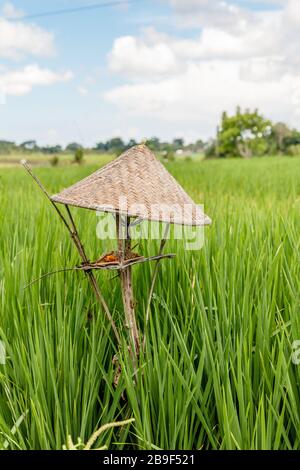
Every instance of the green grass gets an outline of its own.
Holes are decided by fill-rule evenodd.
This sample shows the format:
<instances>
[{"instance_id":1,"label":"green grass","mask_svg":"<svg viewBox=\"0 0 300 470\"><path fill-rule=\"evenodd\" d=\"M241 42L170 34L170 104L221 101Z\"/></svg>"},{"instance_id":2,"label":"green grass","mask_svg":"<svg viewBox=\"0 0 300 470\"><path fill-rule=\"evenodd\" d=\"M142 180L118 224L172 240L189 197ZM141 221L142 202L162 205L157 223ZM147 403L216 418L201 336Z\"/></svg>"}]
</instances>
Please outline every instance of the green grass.
<instances>
[{"instance_id":1,"label":"green grass","mask_svg":"<svg viewBox=\"0 0 300 470\"><path fill-rule=\"evenodd\" d=\"M117 388L112 385L114 373L112 358L116 352L111 331L82 273L61 273L46 279L25 290L24 284L46 272L78 264L78 257L65 229L46 200L22 169L0 169L0 337L7 346L7 362L0 366L0 446L12 449L61 449L70 433L74 442L79 436L84 443L101 424L134 417L136 422L129 427L107 431L101 438L101 445L107 444L111 449L131 448L149 449L300 449L300 367L291 362L292 342L300 338L300 265L299 260L300 160L289 158L266 158L241 161L174 162L167 167L197 202L204 202L206 212L213 220L213 225L205 230L206 240L204 248L199 252L185 251L182 242L169 241L165 250L178 253L176 259L164 261L161 265L152 306L145 353L140 362L140 372L135 385L132 364L125 346L127 340L118 281L108 274L97 274L117 324L121 330L124 346L119 354L123 374ZM64 168L39 168L35 171L53 193L88 174L97 166L73 166ZM90 258L96 258L107 246L96 238L96 216L92 211L73 210ZM133 270L139 323L143 329L146 302L153 265L140 265ZM158 247L156 242L142 243L141 251L155 253ZM23 413L23 419L14 435L10 431Z\"/></svg>"},{"instance_id":2,"label":"green grass","mask_svg":"<svg viewBox=\"0 0 300 470\"><path fill-rule=\"evenodd\" d=\"M32 165L36 166L47 167L51 166L51 162L54 156L57 156L58 160L57 166L64 167L73 163L74 159L74 154L69 153L55 154L56 155L37 152L18 152L20 153L4 154L0 154L0 168L9 168L18 166L21 159L27 159ZM113 155L109 154L102 154L90 152L84 154L84 164L91 165L99 165L99 161L103 164L108 162L113 159Z\"/></svg>"}]
</instances>

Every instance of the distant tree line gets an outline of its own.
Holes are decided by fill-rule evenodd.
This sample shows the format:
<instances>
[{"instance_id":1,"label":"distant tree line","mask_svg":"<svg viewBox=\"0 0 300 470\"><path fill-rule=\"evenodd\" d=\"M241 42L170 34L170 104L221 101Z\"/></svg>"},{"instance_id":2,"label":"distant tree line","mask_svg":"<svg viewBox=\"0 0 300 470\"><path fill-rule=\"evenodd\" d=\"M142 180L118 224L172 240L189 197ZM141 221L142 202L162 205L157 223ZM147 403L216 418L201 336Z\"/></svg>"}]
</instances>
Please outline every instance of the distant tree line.
<instances>
[{"instance_id":1,"label":"distant tree line","mask_svg":"<svg viewBox=\"0 0 300 470\"><path fill-rule=\"evenodd\" d=\"M28 140L18 145L14 142L10 141L0 140L0 154L4 154L20 152L27 152L29 153L36 152L55 155L65 153L79 154L78 151L84 151L84 153L93 152L117 154L118 155L137 144L137 143L133 138L126 142L120 137L115 137L104 142L98 142L93 148L85 148L80 144L75 142L71 142L63 148L61 145L47 146L39 146L35 140ZM147 144L153 151L158 152L170 159L177 152L193 152L203 152L205 148L205 143L201 140L199 140L193 144L185 144L184 139L180 138L174 139L171 143L160 141L160 139L156 137L151 137L147 142Z\"/></svg>"},{"instance_id":2,"label":"distant tree line","mask_svg":"<svg viewBox=\"0 0 300 470\"><path fill-rule=\"evenodd\" d=\"M216 136L208 142L198 140L194 143L188 144L181 138L177 138L170 142L161 141L158 137L152 137L146 141L150 149L169 160L174 159L175 155L182 155L187 157L191 154L204 153L207 158L249 158L253 156L276 155L280 154L287 155L300 155L300 132L287 126L283 122L274 123L267 119L257 110L252 111L248 109L243 111L238 106L234 115L229 115L224 111L221 117L221 121L217 129ZM98 142L93 148L85 148L77 142L71 142L63 148L61 145L47 146L39 146L35 140L28 140L18 145L13 141L0 140L0 154L6 154L20 152L36 152L53 155L54 160L60 154L64 153L73 154L76 162L83 161L83 155L90 152L107 153L118 155L137 144L133 138L126 142L120 137L115 137L103 142Z\"/></svg>"},{"instance_id":3,"label":"distant tree line","mask_svg":"<svg viewBox=\"0 0 300 470\"><path fill-rule=\"evenodd\" d=\"M234 115L230 116L225 112L223 112L216 136L207 146L205 152L207 157L212 157L225 158L232 157L249 158L253 156L276 155L280 154L287 155L300 155L300 133L297 129L292 129L282 122L273 123L269 120L264 118L257 110L251 111L247 109L243 111L238 107Z\"/></svg>"}]
</instances>

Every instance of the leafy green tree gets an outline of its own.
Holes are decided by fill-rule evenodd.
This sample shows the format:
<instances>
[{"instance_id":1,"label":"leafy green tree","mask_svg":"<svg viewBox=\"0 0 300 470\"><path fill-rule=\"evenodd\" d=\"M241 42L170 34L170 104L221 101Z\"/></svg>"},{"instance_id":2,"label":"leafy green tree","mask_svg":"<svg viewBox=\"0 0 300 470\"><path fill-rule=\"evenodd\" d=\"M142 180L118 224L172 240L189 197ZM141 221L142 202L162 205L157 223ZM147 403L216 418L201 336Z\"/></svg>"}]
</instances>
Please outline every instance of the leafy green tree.
<instances>
[{"instance_id":1,"label":"leafy green tree","mask_svg":"<svg viewBox=\"0 0 300 470\"><path fill-rule=\"evenodd\" d=\"M37 145L36 140L29 140L20 144L20 149L30 151L35 151L39 150L38 146Z\"/></svg>"},{"instance_id":2,"label":"leafy green tree","mask_svg":"<svg viewBox=\"0 0 300 470\"><path fill-rule=\"evenodd\" d=\"M105 143L101 142L97 142L99 143L96 143L95 150L99 152L105 152L107 151L107 147Z\"/></svg>"},{"instance_id":3,"label":"leafy green tree","mask_svg":"<svg viewBox=\"0 0 300 470\"><path fill-rule=\"evenodd\" d=\"M54 146L50 146L42 147L41 146L40 151L46 154L55 154L60 153L62 152L62 148L61 145L56 145Z\"/></svg>"},{"instance_id":4,"label":"leafy green tree","mask_svg":"<svg viewBox=\"0 0 300 470\"><path fill-rule=\"evenodd\" d=\"M0 154L4 154L14 152L16 149L17 148L15 142L3 140L0 140Z\"/></svg>"},{"instance_id":5,"label":"leafy green tree","mask_svg":"<svg viewBox=\"0 0 300 470\"><path fill-rule=\"evenodd\" d=\"M137 143L135 139L130 139L127 145L126 146L128 149L136 145L137 145Z\"/></svg>"},{"instance_id":6,"label":"leafy green tree","mask_svg":"<svg viewBox=\"0 0 300 470\"><path fill-rule=\"evenodd\" d=\"M204 150L205 146L205 144L202 139L199 139L195 142L194 147L194 151L196 152L200 152Z\"/></svg>"},{"instance_id":7,"label":"leafy green tree","mask_svg":"<svg viewBox=\"0 0 300 470\"><path fill-rule=\"evenodd\" d=\"M300 144L300 132L294 129L294 130L291 131L289 135L285 137L283 143L285 151L286 149L287 151L290 146L296 146Z\"/></svg>"},{"instance_id":8,"label":"leafy green tree","mask_svg":"<svg viewBox=\"0 0 300 470\"><path fill-rule=\"evenodd\" d=\"M177 138L175 139L174 139L172 144L173 148L174 151L182 149L184 146L184 139L182 138Z\"/></svg>"},{"instance_id":9,"label":"leafy green tree","mask_svg":"<svg viewBox=\"0 0 300 470\"><path fill-rule=\"evenodd\" d=\"M148 140L147 139L147 144L150 149L155 152L160 150L160 142L159 138L155 137L153 137Z\"/></svg>"},{"instance_id":10,"label":"leafy green tree","mask_svg":"<svg viewBox=\"0 0 300 470\"><path fill-rule=\"evenodd\" d=\"M235 115L229 117L225 111L222 115L221 124L217 132L216 156L224 158L231 157L239 157L248 158L254 155L262 155L266 153L268 149L268 145L267 138L270 134L272 129L271 122L259 114L257 110L253 112L246 110L243 113L240 108L237 108Z\"/></svg>"},{"instance_id":11,"label":"leafy green tree","mask_svg":"<svg viewBox=\"0 0 300 470\"><path fill-rule=\"evenodd\" d=\"M74 142L70 143L66 146L66 151L73 153L76 152L77 149L81 149L83 148L81 144Z\"/></svg>"},{"instance_id":12,"label":"leafy green tree","mask_svg":"<svg viewBox=\"0 0 300 470\"><path fill-rule=\"evenodd\" d=\"M126 148L126 146L123 140L119 137L115 137L107 141L106 144L107 151L113 153L117 154L117 155L123 152Z\"/></svg>"},{"instance_id":13,"label":"leafy green tree","mask_svg":"<svg viewBox=\"0 0 300 470\"><path fill-rule=\"evenodd\" d=\"M271 136L270 134L271 146L273 142L273 147L275 147L276 151L283 152L286 150L286 144L285 146L286 139L290 137L292 134L292 132L286 124L281 122L277 122L279 123L275 123L272 127Z\"/></svg>"}]
</instances>

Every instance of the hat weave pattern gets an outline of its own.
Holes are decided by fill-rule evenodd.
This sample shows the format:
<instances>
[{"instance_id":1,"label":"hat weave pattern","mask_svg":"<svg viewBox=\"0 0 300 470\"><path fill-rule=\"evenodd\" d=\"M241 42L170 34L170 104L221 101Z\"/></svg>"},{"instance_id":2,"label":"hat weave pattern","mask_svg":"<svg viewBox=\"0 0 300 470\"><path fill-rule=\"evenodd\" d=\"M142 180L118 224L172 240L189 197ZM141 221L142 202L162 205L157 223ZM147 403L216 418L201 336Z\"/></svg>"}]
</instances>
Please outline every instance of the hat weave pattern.
<instances>
[{"instance_id":1,"label":"hat weave pattern","mask_svg":"<svg viewBox=\"0 0 300 470\"><path fill-rule=\"evenodd\" d=\"M168 171L156 158L152 151L145 145L137 145L126 151L121 156L89 176L50 198L55 202L78 207L107 212L123 213L130 216L152 221L166 222L184 225L206 225L211 223L210 217L206 216Z\"/></svg>"}]
</instances>

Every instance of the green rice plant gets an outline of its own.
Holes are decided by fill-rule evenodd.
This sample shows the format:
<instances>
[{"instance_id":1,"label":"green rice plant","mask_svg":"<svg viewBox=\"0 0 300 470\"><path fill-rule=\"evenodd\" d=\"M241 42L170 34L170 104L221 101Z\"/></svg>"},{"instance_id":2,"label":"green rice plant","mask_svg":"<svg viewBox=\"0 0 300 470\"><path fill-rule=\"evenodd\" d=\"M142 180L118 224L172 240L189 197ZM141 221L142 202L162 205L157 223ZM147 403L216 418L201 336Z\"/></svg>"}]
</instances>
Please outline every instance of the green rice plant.
<instances>
[{"instance_id":1,"label":"green rice plant","mask_svg":"<svg viewBox=\"0 0 300 470\"><path fill-rule=\"evenodd\" d=\"M7 449L61 449L71 434L85 443L101 424L135 418L131 427L111 428L105 433L103 442L111 449L300 449L300 369L292 357L294 341L300 340L300 237L300 162L297 158L281 157L238 161L168 162L167 167L196 201L205 203L205 211L213 220L213 225L205 230L205 245L201 251L186 251L182 241L169 240L165 251L177 253L176 259L161 262L147 327L145 350L140 358L138 372L135 377L127 346L127 332L123 325L123 311L118 281L109 274L96 274L121 334L123 347L117 351L110 327L93 296L85 277L79 272L65 272L43 279L25 290L23 286L47 272L79 264L78 256L61 222L21 168L0 169L0 338L6 347L6 364L0 364L0 447ZM87 253L94 260L114 243L96 239L97 218L94 212L73 209ZM52 193L92 172L96 166L74 166L63 168L38 168L37 173ZM142 331L146 328L145 321L147 298L153 266L144 264L133 268L138 320ZM152 254L157 253L158 241L141 241L139 251ZM114 386L115 366L112 360L117 353L122 371L118 385Z\"/></svg>"}]
</instances>

